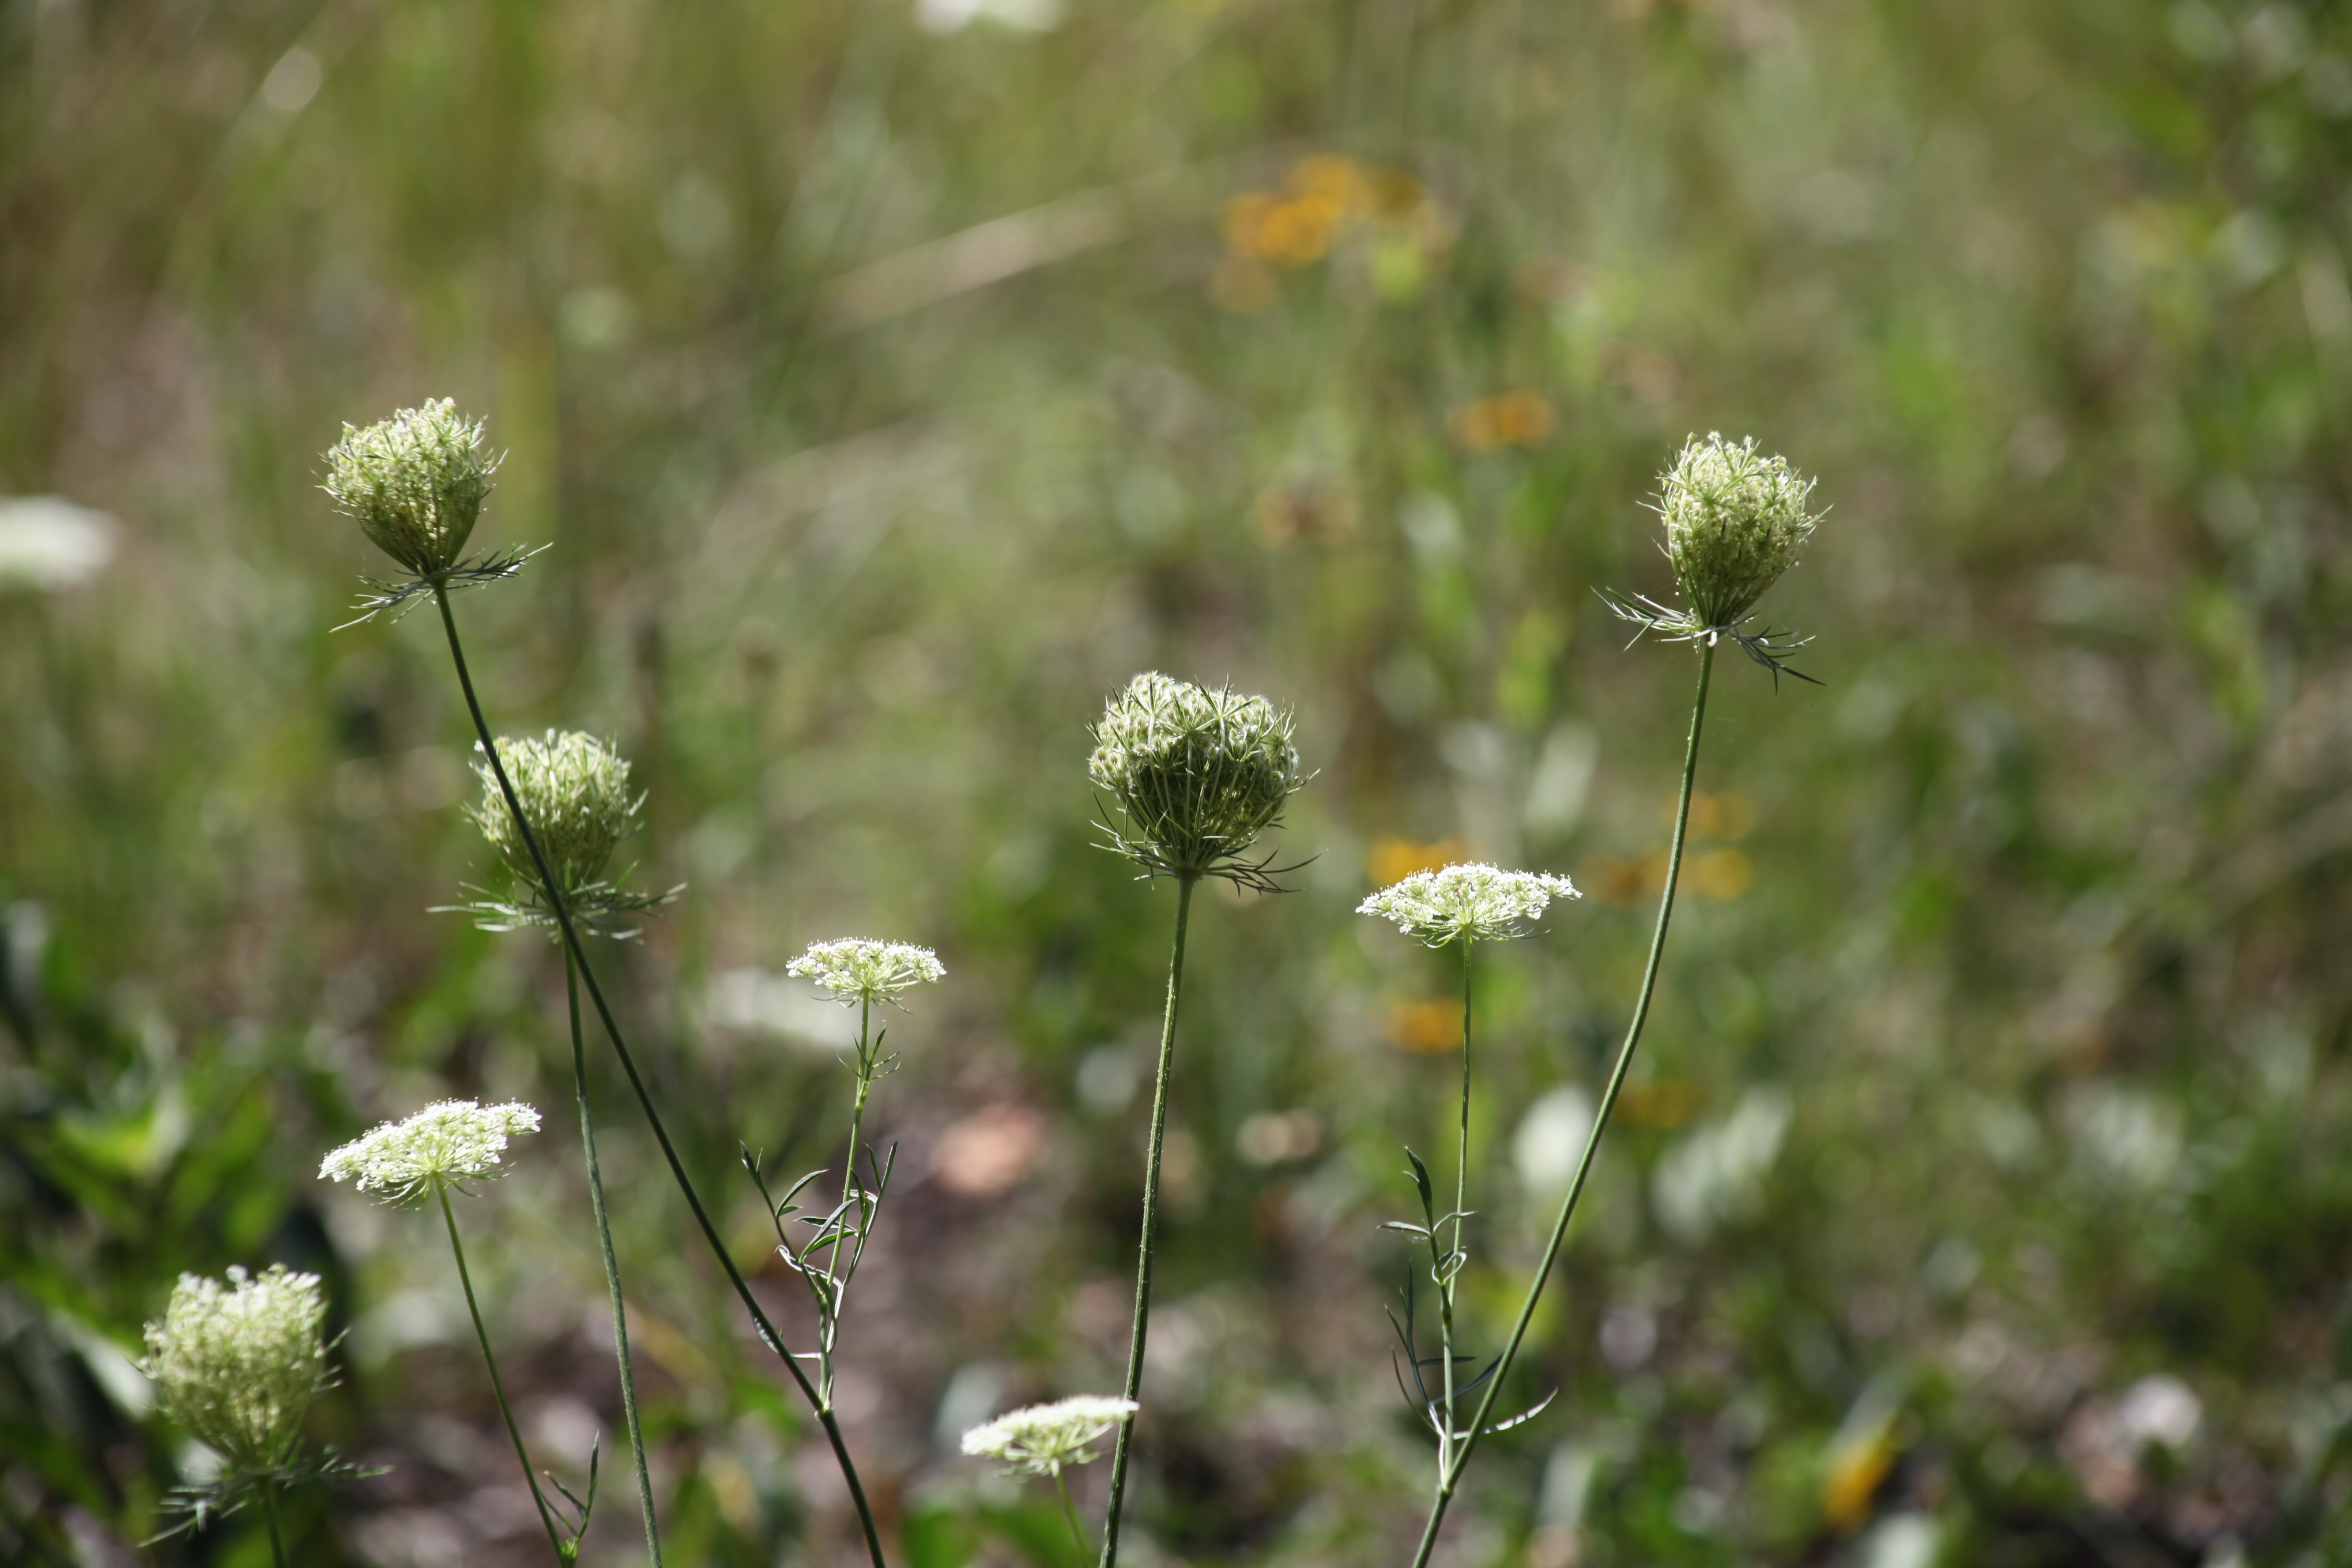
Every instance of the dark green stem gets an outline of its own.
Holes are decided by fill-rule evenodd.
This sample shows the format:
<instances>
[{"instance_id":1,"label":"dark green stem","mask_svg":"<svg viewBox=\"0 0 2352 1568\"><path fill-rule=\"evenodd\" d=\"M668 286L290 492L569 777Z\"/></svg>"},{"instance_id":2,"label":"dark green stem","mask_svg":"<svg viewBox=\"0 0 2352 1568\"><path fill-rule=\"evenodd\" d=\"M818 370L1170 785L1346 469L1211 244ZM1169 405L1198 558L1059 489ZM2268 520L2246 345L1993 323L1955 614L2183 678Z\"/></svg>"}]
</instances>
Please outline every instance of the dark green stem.
<instances>
[{"instance_id":1,"label":"dark green stem","mask_svg":"<svg viewBox=\"0 0 2352 1568\"><path fill-rule=\"evenodd\" d=\"M1600 1142L1622 1087L1648 1015L1661 965L1684 850L1715 647L1711 639L1701 644L1701 659L1666 878L1636 1006L1613 1066L1578 1165L1503 1353L1450 1468L1443 1472L1423 1533L1412 1561L1412 1568L1426 1568L1446 1510L1523 1342L1593 1164Z\"/></svg>"},{"instance_id":2,"label":"dark green stem","mask_svg":"<svg viewBox=\"0 0 2352 1568\"><path fill-rule=\"evenodd\" d=\"M1138 1402L1143 1367L1159 1214L1159 1194L1167 1106L1190 910L1198 877L1181 875L1173 939L1150 1131L1137 1287L1132 1316L1130 1347L1124 1386L1124 1399ZM1129 1410L1120 1420L1113 1459L1100 1568L1114 1568L1128 1468L1129 1463L1137 1413Z\"/></svg>"},{"instance_id":3,"label":"dark green stem","mask_svg":"<svg viewBox=\"0 0 2352 1568\"><path fill-rule=\"evenodd\" d=\"M507 773L471 681L445 585L436 583L434 592L457 677L485 757L530 855L567 951L578 967L589 996L670 1171L704 1237L766 1345L780 1359L823 1426L856 1509L873 1568L887 1568L872 1510L835 1420L751 1292L688 1176L656 1107L583 944L561 886Z\"/></svg>"},{"instance_id":4,"label":"dark green stem","mask_svg":"<svg viewBox=\"0 0 2352 1568\"><path fill-rule=\"evenodd\" d=\"M569 1562L562 1538L539 1485L534 1469L505 1391L470 1279L470 1274L444 1179L436 1173L432 1180L433 1191L442 1212L469 1311L500 1413L558 1563Z\"/></svg>"},{"instance_id":5,"label":"dark green stem","mask_svg":"<svg viewBox=\"0 0 2352 1568\"><path fill-rule=\"evenodd\" d=\"M602 1182L585 1065L576 964L568 948L564 955L575 1095L592 1203L613 1319L616 1359L625 1425L636 1468L642 1518L652 1563L657 1568L663 1563L655 1503L635 1391L624 1297Z\"/></svg>"},{"instance_id":6,"label":"dark green stem","mask_svg":"<svg viewBox=\"0 0 2352 1568\"><path fill-rule=\"evenodd\" d=\"M261 1489L263 1506L275 1568L286 1568L286 1559L282 1543L276 1499L276 1485L275 1481L264 1480Z\"/></svg>"}]
</instances>

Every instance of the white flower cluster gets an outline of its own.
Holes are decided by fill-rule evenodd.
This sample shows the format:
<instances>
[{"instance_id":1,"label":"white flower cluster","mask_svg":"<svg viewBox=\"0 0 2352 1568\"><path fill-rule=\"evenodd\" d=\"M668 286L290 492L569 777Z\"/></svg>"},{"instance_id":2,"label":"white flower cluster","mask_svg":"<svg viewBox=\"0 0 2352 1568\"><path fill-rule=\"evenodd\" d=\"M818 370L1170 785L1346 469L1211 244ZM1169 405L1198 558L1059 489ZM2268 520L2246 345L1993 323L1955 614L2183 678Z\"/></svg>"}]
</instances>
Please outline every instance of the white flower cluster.
<instances>
[{"instance_id":1,"label":"white flower cluster","mask_svg":"<svg viewBox=\"0 0 2352 1568\"><path fill-rule=\"evenodd\" d=\"M1455 942L1509 940L1526 936L1553 900L1581 897L1567 877L1503 869L1485 863L1460 863L1416 873L1365 899L1356 912L1393 921L1402 932L1434 948Z\"/></svg>"},{"instance_id":2,"label":"white flower cluster","mask_svg":"<svg viewBox=\"0 0 2352 1568\"><path fill-rule=\"evenodd\" d=\"M620 839L631 830L644 797L629 791L630 764L604 742L583 732L549 731L542 739L499 737L499 757L566 898L595 886ZM485 789L482 800L471 812L476 823L515 875L530 887L538 886L538 872L486 758L473 763Z\"/></svg>"},{"instance_id":3,"label":"white flower cluster","mask_svg":"<svg viewBox=\"0 0 2352 1568\"><path fill-rule=\"evenodd\" d=\"M431 579L455 566L489 495L499 459L481 450L482 424L460 418L451 399L404 410L362 430L345 425L343 437L325 455L330 468L323 489L379 547L416 575Z\"/></svg>"},{"instance_id":4,"label":"white flower cluster","mask_svg":"<svg viewBox=\"0 0 2352 1568\"><path fill-rule=\"evenodd\" d=\"M965 1432L961 1444L966 1455L1002 1461L1013 1471L1045 1477L1057 1476L1066 1466L1085 1464L1098 1457L1089 1447L1139 1407L1132 1401L1107 1396L1077 1395L1050 1404L1016 1410Z\"/></svg>"},{"instance_id":5,"label":"white flower cluster","mask_svg":"<svg viewBox=\"0 0 2352 1568\"><path fill-rule=\"evenodd\" d=\"M320 1179L352 1180L358 1191L379 1190L382 1201L396 1203L423 1194L435 1178L454 1184L499 1173L500 1157L510 1138L538 1131L541 1113L520 1101L486 1107L469 1100L436 1102L402 1121L384 1123L361 1138L330 1152L320 1165Z\"/></svg>"},{"instance_id":6,"label":"white flower cluster","mask_svg":"<svg viewBox=\"0 0 2352 1568\"><path fill-rule=\"evenodd\" d=\"M1121 835L1117 847L1152 874L1177 876L1226 875L1248 882L1255 870L1235 863L1279 814L1286 798L1302 785L1291 718L1263 698L1192 685L1153 671L1137 675L1108 706L1097 727L1087 771L1094 784L1112 794L1134 827L1132 836Z\"/></svg>"},{"instance_id":7,"label":"white flower cluster","mask_svg":"<svg viewBox=\"0 0 2352 1568\"><path fill-rule=\"evenodd\" d=\"M1744 617L1771 584L1793 563L1822 515L1806 510L1814 481L1801 478L1782 457L1759 454L1752 437L1734 445L1713 432L1703 441L1691 437L1662 481L1655 508L1666 525L1666 550L1681 593L1702 631L1731 626Z\"/></svg>"},{"instance_id":8,"label":"white flower cluster","mask_svg":"<svg viewBox=\"0 0 2352 1568\"><path fill-rule=\"evenodd\" d=\"M863 939L847 939L814 943L785 966L788 975L811 979L845 1005L876 1002L895 1003L900 994L917 984L939 982L945 973L933 950L909 944Z\"/></svg>"},{"instance_id":9,"label":"white flower cluster","mask_svg":"<svg viewBox=\"0 0 2352 1568\"><path fill-rule=\"evenodd\" d=\"M159 1384L159 1403L167 1414L244 1473L270 1471L286 1458L325 1372L321 1325L326 1309L319 1277L274 1265L257 1278L232 1266L226 1282L184 1273L176 1284L163 1321L145 1324L147 1353L141 1369Z\"/></svg>"}]
</instances>

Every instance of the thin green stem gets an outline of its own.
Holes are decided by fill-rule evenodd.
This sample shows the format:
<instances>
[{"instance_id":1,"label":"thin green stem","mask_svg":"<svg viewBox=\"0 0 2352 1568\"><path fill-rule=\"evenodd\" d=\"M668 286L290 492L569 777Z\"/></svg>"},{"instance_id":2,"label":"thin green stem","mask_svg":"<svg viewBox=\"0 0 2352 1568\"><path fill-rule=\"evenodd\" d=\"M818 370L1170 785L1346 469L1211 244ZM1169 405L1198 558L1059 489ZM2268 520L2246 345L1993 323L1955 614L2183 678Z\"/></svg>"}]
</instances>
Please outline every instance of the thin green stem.
<instances>
[{"instance_id":1,"label":"thin green stem","mask_svg":"<svg viewBox=\"0 0 2352 1568\"><path fill-rule=\"evenodd\" d=\"M623 1290L602 1181L584 1058L584 1044L575 960L568 949L564 952L569 1021L577 1109L593 1215L608 1291L625 1421L636 1470L642 1518L652 1563L657 1568L663 1563L655 1502L635 1384Z\"/></svg>"},{"instance_id":2,"label":"thin green stem","mask_svg":"<svg viewBox=\"0 0 2352 1568\"><path fill-rule=\"evenodd\" d=\"M688 1176L656 1107L585 950L561 886L555 879L537 833L523 810L488 728L469 675L445 584L436 584L434 593L458 679L485 757L529 852L567 951L576 963L593 1005L673 1176L704 1237L766 1345L777 1356L821 1421L856 1510L873 1568L887 1568L872 1510L833 1413L827 1408L750 1289Z\"/></svg>"},{"instance_id":3,"label":"thin green stem","mask_svg":"<svg viewBox=\"0 0 2352 1568\"><path fill-rule=\"evenodd\" d=\"M441 1209L469 1311L500 1413L548 1537L559 1563L569 1562L558 1528L544 1498L498 1369L478 1305L445 1180L437 1173L432 1177L433 1191Z\"/></svg>"},{"instance_id":4,"label":"thin green stem","mask_svg":"<svg viewBox=\"0 0 2352 1568\"><path fill-rule=\"evenodd\" d=\"M1066 1520L1069 1526L1081 1560L1092 1551L1085 1536L1076 1512L1072 1498L1062 1472L1057 1468L1054 1473L1054 1479L1064 1508Z\"/></svg>"},{"instance_id":5,"label":"thin green stem","mask_svg":"<svg viewBox=\"0 0 2352 1568\"><path fill-rule=\"evenodd\" d=\"M1124 1399L1138 1402L1143 1367L1159 1214L1159 1194L1168 1097L1191 904L1198 878L1180 875L1178 900L1150 1131L1137 1287L1132 1316L1130 1347L1124 1385ZM1129 1410L1119 1423L1112 1466L1100 1568L1115 1568L1124 1494L1137 1413Z\"/></svg>"},{"instance_id":6,"label":"thin green stem","mask_svg":"<svg viewBox=\"0 0 2352 1568\"><path fill-rule=\"evenodd\" d=\"M1450 1468L1444 1471L1412 1568L1425 1568L1446 1510L1520 1349L1593 1164L1600 1142L1620 1094L1649 1012L1660 970L1684 852L1715 648L1713 640L1702 642L1700 663L1666 877L1638 999L1574 1174L1503 1353Z\"/></svg>"},{"instance_id":7,"label":"thin green stem","mask_svg":"<svg viewBox=\"0 0 2352 1568\"><path fill-rule=\"evenodd\" d=\"M264 1510L275 1568L286 1568L286 1559L282 1543L276 1498L276 1482L264 1479L261 1489Z\"/></svg>"},{"instance_id":8,"label":"thin green stem","mask_svg":"<svg viewBox=\"0 0 2352 1568\"><path fill-rule=\"evenodd\" d=\"M1447 1472L1457 1431L1455 1338L1456 1286L1463 1265L1464 1228L1466 1207L1466 1180L1471 1081L1472 973L1472 941L1462 937L1462 1078L1457 1152L1457 1184L1452 1221L1452 1246L1443 1276L1439 1279L1444 1391L1443 1427L1439 1435L1439 1462L1441 1478Z\"/></svg>"}]
</instances>

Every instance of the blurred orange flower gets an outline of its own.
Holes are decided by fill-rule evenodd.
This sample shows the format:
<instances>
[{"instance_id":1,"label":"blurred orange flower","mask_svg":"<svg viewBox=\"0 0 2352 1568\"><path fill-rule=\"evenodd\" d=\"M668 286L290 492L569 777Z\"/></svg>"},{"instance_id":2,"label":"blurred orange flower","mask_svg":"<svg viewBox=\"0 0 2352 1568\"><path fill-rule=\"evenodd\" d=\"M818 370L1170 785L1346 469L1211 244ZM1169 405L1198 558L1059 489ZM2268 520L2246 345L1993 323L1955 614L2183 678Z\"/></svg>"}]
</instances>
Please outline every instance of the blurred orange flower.
<instances>
[{"instance_id":1,"label":"blurred orange flower","mask_svg":"<svg viewBox=\"0 0 2352 1568\"><path fill-rule=\"evenodd\" d=\"M1538 394L1527 390L1511 390L1483 399L1457 411L1448 423L1455 442L1473 453L1489 452L1507 446L1533 447L1551 434L1557 421L1552 405Z\"/></svg>"},{"instance_id":2,"label":"blurred orange flower","mask_svg":"<svg viewBox=\"0 0 2352 1568\"><path fill-rule=\"evenodd\" d=\"M1462 1013L1459 1000L1418 1002L1401 1001L1391 1004L1387 1019L1391 1038L1397 1047L1410 1052L1434 1053L1456 1050L1462 1044Z\"/></svg>"},{"instance_id":3,"label":"blurred orange flower","mask_svg":"<svg viewBox=\"0 0 2352 1568\"><path fill-rule=\"evenodd\" d=\"M1416 843L1391 835L1376 839L1366 857L1366 869L1375 887L1385 888L1423 870L1434 870L1466 859L1467 845L1457 837L1429 843Z\"/></svg>"}]
</instances>

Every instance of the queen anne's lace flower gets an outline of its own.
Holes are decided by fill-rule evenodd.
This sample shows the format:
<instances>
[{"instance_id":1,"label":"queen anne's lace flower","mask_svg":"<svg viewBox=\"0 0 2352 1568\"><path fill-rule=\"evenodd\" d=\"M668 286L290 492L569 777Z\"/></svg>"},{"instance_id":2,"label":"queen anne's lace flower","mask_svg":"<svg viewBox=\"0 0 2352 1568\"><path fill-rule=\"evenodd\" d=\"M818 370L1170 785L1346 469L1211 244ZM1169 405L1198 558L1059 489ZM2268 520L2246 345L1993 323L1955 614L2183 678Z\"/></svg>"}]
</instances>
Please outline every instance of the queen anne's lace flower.
<instances>
[{"instance_id":1,"label":"queen anne's lace flower","mask_svg":"<svg viewBox=\"0 0 2352 1568\"><path fill-rule=\"evenodd\" d=\"M1078 1395L1050 1404L1016 1410L965 1432L961 1444L966 1455L1003 1461L1010 1470L1043 1477L1056 1477L1066 1466L1085 1464L1098 1457L1089 1446L1114 1429L1121 1420L1139 1407L1132 1401L1108 1396Z\"/></svg>"},{"instance_id":2,"label":"queen anne's lace flower","mask_svg":"<svg viewBox=\"0 0 2352 1568\"><path fill-rule=\"evenodd\" d=\"M630 764L604 742L582 732L549 731L542 739L499 737L499 757L566 898L596 886L620 839L630 831L645 797L629 790ZM478 758L474 765L485 791L472 813L473 819L515 875L529 886L538 886L538 871L487 760Z\"/></svg>"},{"instance_id":3,"label":"queen anne's lace flower","mask_svg":"<svg viewBox=\"0 0 2352 1568\"><path fill-rule=\"evenodd\" d=\"M332 1151L322 1161L319 1176L339 1182L352 1179L359 1192L376 1190L383 1201L396 1203L423 1194L436 1177L453 1184L500 1174L500 1158L510 1138L538 1131L541 1122L539 1111L520 1101L486 1107L471 1100L439 1101L402 1121L384 1123L358 1140Z\"/></svg>"},{"instance_id":4,"label":"queen anne's lace flower","mask_svg":"<svg viewBox=\"0 0 2352 1568\"><path fill-rule=\"evenodd\" d=\"M1404 933L1434 948L1454 942L1509 940L1526 936L1553 900L1581 897L1568 878L1547 874L1505 870L1485 863L1461 863L1414 874L1365 899L1356 912L1393 921Z\"/></svg>"},{"instance_id":5,"label":"queen anne's lace flower","mask_svg":"<svg viewBox=\"0 0 2352 1568\"><path fill-rule=\"evenodd\" d=\"M1257 886L1264 870L1240 860L1302 784L1297 752L1292 742L1293 720L1263 698L1202 688L1150 671L1138 676L1109 703L1093 732L1096 743L1087 766L1092 783L1114 795L1133 830L1117 835L1115 847L1152 874L1183 877L1221 876Z\"/></svg>"},{"instance_id":6,"label":"queen anne's lace flower","mask_svg":"<svg viewBox=\"0 0 2352 1568\"><path fill-rule=\"evenodd\" d=\"M271 1470L286 1459L297 1438L307 1408L322 1383L325 1364L321 1329L325 1308L319 1277L274 1265L257 1278L232 1266L226 1282L188 1274L180 1276L162 1322L148 1322L144 1330L148 1353L141 1367L159 1386L159 1404L167 1414L239 1470L252 1474Z\"/></svg>"},{"instance_id":7,"label":"queen anne's lace flower","mask_svg":"<svg viewBox=\"0 0 2352 1568\"><path fill-rule=\"evenodd\" d=\"M392 417L362 429L345 425L343 437L326 455L330 469L323 489L379 547L418 577L435 578L455 566L488 499L499 459L481 450L482 424L460 418L449 399L396 412Z\"/></svg>"},{"instance_id":8,"label":"queen anne's lace flower","mask_svg":"<svg viewBox=\"0 0 2352 1568\"><path fill-rule=\"evenodd\" d=\"M814 943L785 966L788 975L809 978L845 1005L881 1002L895 1003L899 994L917 984L939 982L945 973L933 950L909 944L863 939L845 939Z\"/></svg>"},{"instance_id":9,"label":"queen anne's lace flower","mask_svg":"<svg viewBox=\"0 0 2352 1568\"><path fill-rule=\"evenodd\" d=\"M1662 481L1655 507L1665 525L1667 552L1681 593L1701 631L1729 627L1744 618L1768 588L1793 563L1822 515L1806 510L1814 481L1801 478L1782 457L1758 453L1753 437L1735 444L1712 432L1704 441L1691 437Z\"/></svg>"}]
</instances>

